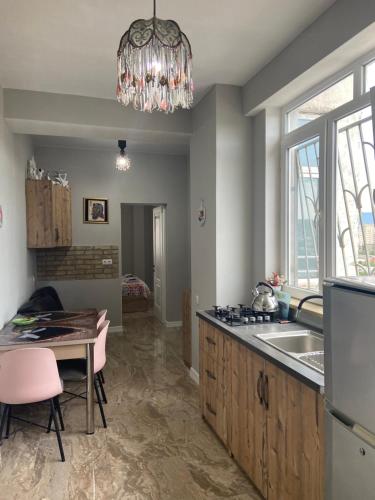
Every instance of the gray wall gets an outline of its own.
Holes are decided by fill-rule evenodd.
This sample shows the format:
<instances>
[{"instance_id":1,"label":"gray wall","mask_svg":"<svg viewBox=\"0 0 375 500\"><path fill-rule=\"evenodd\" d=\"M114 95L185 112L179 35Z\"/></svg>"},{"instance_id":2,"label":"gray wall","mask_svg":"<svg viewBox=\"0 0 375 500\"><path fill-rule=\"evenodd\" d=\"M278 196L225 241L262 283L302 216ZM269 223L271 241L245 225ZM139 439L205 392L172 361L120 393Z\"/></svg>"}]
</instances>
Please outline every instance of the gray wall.
<instances>
[{"instance_id":1,"label":"gray wall","mask_svg":"<svg viewBox=\"0 0 375 500\"><path fill-rule=\"evenodd\" d=\"M253 236L252 243L251 275L253 283L263 280L274 271L279 272L281 268L280 243L280 227L281 223L280 206L281 185L280 164L280 128L281 122L279 109L268 109L260 112L252 120L252 159L251 163L252 189L251 232Z\"/></svg>"},{"instance_id":2,"label":"gray wall","mask_svg":"<svg viewBox=\"0 0 375 500\"><path fill-rule=\"evenodd\" d=\"M193 133L190 148L190 194L191 216L191 277L192 299L192 367L198 371L199 361L198 323L195 314L197 310L209 308L216 299L216 92L214 88L193 110ZM207 216L206 224L201 228L197 220L197 213L202 198L204 200ZM198 295L199 303L195 303Z\"/></svg>"},{"instance_id":3,"label":"gray wall","mask_svg":"<svg viewBox=\"0 0 375 500\"><path fill-rule=\"evenodd\" d=\"M188 281L187 275L188 247L186 216L188 188L187 183L187 157L163 155L132 154L133 166L129 172L123 173L115 170L115 158L116 152L59 148L36 148L36 158L39 166L46 169L67 171L72 188L73 234L73 245L89 245L96 244L121 246L121 203L166 204L167 308L167 321L177 321L181 319L181 300L182 292ZM121 325L121 300L120 279L111 281L104 290L101 286L103 280L77 283L73 282L57 283L63 290L62 301L74 301L78 308L83 301L86 289L93 307L108 301L112 326ZM98 196L109 199L109 225L82 224L82 198Z\"/></svg>"},{"instance_id":4,"label":"gray wall","mask_svg":"<svg viewBox=\"0 0 375 500\"><path fill-rule=\"evenodd\" d=\"M251 247L250 239L251 185L250 167L251 119L245 118L242 113L241 91L239 87L222 85L218 85L193 109L193 133L190 150L191 258L192 304L192 367L198 371L199 359L198 324L195 314L197 310L210 308L214 303L229 303L248 302L251 283L250 271ZM197 221L197 212L203 198L207 214L207 222L202 228Z\"/></svg>"},{"instance_id":5,"label":"gray wall","mask_svg":"<svg viewBox=\"0 0 375 500\"><path fill-rule=\"evenodd\" d=\"M121 208L122 256L121 254L122 270L122 274L130 273L136 275L147 283L150 288L153 289L153 229L152 216L153 206L145 205L134 205L122 204Z\"/></svg>"},{"instance_id":6,"label":"gray wall","mask_svg":"<svg viewBox=\"0 0 375 500\"><path fill-rule=\"evenodd\" d=\"M122 275L129 273L134 273L134 246L133 242L134 226L133 205L121 204L121 238L122 242L121 263L121 271Z\"/></svg>"},{"instance_id":7,"label":"gray wall","mask_svg":"<svg viewBox=\"0 0 375 500\"><path fill-rule=\"evenodd\" d=\"M248 303L251 285L250 274L251 252L251 179L250 175L251 153L251 119L243 116L242 111L241 91L240 87L219 85L216 89L216 149L217 153L216 166L216 208L217 286L216 302L220 304L227 304Z\"/></svg>"},{"instance_id":8,"label":"gray wall","mask_svg":"<svg viewBox=\"0 0 375 500\"><path fill-rule=\"evenodd\" d=\"M17 136L10 132L3 118L3 92L0 86L0 204L3 210L4 218L3 226L0 230L0 327L14 315L19 305L30 295L34 288L35 260L33 253L27 250L26 231L25 184L25 174L27 161L32 155L32 146L29 137L19 135Z\"/></svg>"}]
</instances>

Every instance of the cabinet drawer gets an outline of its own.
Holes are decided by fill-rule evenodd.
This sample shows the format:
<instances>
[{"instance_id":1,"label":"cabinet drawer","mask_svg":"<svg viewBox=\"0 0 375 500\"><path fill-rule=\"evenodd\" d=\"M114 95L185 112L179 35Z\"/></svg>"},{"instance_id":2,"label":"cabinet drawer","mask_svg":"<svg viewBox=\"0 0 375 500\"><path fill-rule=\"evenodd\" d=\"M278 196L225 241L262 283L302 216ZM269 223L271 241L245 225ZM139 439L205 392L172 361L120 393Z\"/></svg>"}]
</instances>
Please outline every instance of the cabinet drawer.
<instances>
[{"instance_id":1,"label":"cabinet drawer","mask_svg":"<svg viewBox=\"0 0 375 500\"><path fill-rule=\"evenodd\" d=\"M203 351L210 355L214 359L219 363L224 363L224 335L218 330L209 324L205 323L203 328L201 330L201 340Z\"/></svg>"},{"instance_id":2,"label":"cabinet drawer","mask_svg":"<svg viewBox=\"0 0 375 500\"><path fill-rule=\"evenodd\" d=\"M225 369L223 363L218 363L215 357L203 350L201 352L201 408L203 417L216 433L223 442L227 445L227 422L225 398Z\"/></svg>"}]
</instances>

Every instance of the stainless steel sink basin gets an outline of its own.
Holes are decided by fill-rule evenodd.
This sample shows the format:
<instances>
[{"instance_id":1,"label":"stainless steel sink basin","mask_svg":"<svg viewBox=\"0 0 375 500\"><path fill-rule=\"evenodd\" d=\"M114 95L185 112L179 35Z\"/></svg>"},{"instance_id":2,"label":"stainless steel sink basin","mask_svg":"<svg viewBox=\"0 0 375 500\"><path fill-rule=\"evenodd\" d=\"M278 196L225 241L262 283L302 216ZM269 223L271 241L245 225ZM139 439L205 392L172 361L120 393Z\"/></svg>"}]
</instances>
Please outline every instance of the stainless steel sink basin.
<instances>
[{"instance_id":1,"label":"stainless steel sink basin","mask_svg":"<svg viewBox=\"0 0 375 500\"><path fill-rule=\"evenodd\" d=\"M263 334L258 334L257 337L266 342L283 351L290 353L295 353L299 354L320 351L324 351L324 342L322 336L309 330L302 330L304 331L286 332Z\"/></svg>"},{"instance_id":2,"label":"stainless steel sink basin","mask_svg":"<svg viewBox=\"0 0 375 500\"><path fill-rule=\"evenodd\" d=\"M323 360L324 356L324 339L322 335L311 330L299 330L301 331L279 332L257 334L256 337L283 352L297 359L311 367L323 373L324 369L324 364Z\"/></svg>"}]
</instances>

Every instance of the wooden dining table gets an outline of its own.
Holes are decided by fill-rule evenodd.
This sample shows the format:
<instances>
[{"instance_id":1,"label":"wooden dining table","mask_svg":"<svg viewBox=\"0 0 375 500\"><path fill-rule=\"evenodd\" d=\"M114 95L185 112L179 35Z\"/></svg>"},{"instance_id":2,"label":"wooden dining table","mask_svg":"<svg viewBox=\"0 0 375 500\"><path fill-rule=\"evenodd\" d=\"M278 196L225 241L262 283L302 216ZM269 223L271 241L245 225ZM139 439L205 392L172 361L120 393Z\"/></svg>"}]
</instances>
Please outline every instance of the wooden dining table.
<instances>
[{"instance_id":1,"label":"wooden dining table","mask_svg":"<svg viewBox=\"0 0 375 500\"><path fill-rule=\"evenodd\" d=\"M94 345L97 338L97 313L95 309L81 311L43 311L27 315L38 317L37 321L27 326L17 326L10 321L0 331L0 353L6 351L28 347L43 347L51 349L54 353L57 360L64 360L85 358L87 370L86 385L87 394L86 403L86 420L87 434L93 434L95 430L94 423ZM49 327L54 329L54 334L48 335ZM36 336L41 338L32 338Z\"/></svg>"}]
</instances>

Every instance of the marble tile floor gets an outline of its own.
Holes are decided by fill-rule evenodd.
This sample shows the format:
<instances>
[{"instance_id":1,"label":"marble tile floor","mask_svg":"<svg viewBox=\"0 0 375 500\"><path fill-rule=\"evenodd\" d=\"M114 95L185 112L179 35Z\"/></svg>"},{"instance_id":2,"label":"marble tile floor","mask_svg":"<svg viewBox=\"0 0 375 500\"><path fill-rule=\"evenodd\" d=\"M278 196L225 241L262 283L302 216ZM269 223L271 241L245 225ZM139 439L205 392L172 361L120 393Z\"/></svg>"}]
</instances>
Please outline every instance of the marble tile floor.
<instances>
[{"instance_id":1,"label":"marble tile floor","mask_svg":"<svg viewBox=\"0 0 375 500\"><path fill-rule=\"evenodd\" d=\"M107 366L105 370L106 388L109 404L104 406L109 428L102 428L99 412L96 406L96 433L90 437L85 434L85 401L77 399L62 407L66 429L62 434L66 458L66 463L60 463L55 434L47 434L42 430L16 422L12 423L11 435L0 448L0 500L87 500L115 499L186 500L205 499L256 500L260 498L250 483L200 416L198 390L181 361L181 335L179 329L163 327L150 313L134 313L125 316L123 333L109 334ZM44 424L48 418L46 407L39 405L17 409L18 414ZM79 385L69 388L79 390Z\"/></svg>"}]
</instances>

